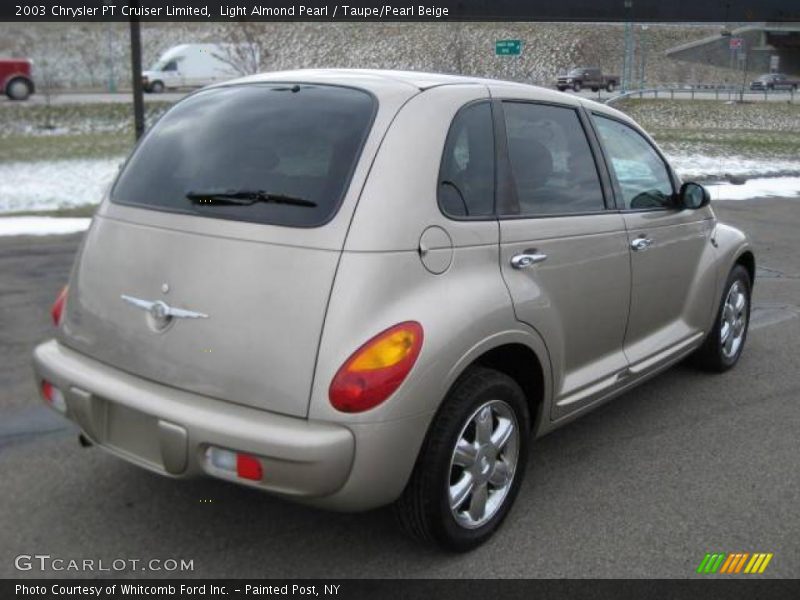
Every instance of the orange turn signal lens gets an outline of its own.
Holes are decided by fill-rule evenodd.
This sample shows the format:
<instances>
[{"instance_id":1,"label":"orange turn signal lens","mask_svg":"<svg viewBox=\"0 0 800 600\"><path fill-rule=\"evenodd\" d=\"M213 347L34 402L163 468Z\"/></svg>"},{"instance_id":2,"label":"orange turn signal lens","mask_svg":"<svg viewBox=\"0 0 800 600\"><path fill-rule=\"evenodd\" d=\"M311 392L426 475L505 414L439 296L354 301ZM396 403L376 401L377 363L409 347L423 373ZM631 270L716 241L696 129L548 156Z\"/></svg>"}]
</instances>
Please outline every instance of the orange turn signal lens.
<instances>
[{"instance_id":1,"label":"orange turn signal lens","mask_svg":"<svg viewBox=\"0 0 800 600\"><path fill-rule=\"evenodd\" d=\"M418 322L409 321L394 326L377 335L362 346L343 364L332 381L329 391L330 402L337 410L350 413L362 412L374 407L386 400L400 385L413 367L420 352L423 340L423 328Z\"/></svg>"}]
</instances>

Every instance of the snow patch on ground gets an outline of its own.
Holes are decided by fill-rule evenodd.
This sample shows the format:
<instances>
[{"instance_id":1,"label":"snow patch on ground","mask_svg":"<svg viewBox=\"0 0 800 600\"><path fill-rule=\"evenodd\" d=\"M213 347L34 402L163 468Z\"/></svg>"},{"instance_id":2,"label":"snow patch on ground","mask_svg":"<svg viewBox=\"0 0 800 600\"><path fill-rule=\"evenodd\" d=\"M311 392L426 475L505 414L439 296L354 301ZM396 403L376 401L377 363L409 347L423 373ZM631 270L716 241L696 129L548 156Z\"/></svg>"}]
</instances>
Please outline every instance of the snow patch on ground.
<instances>
[{"instance_id":1,"label":"snow patch on ground","mask_svg":"<svg viewBox=\"0 0 800 600\"><path fill-rule=\"evenodd\" d=\"M800 160L796 160L769 158L752 158L734 155L728 156L710 156L693 153L689 154L667 153L667 158L684 181L696 180L705 181L724 178L727 174L736 176L753 177L776 175L800 175Z\"/></svg>"},{"instance_id":2,"label":"snow patch on ground","mask_svg":"<svg viewBox=\"0 0 800 600\"><path fill-rule=\"evenodd\" d=\"M115 177L122 158L110 158L108 159L86 159L28 162L12 162L0 164L0 213L55 209L90 204L98 204Z\"/></svg>"},{"instance_id":3,"label":"snow patch on ground","mask_svg":"<svg viewBox=\"0 0 800 600\"><path fill-rule=\"evenodd\" d=\"M723 184L707 185L711 197L712 201L725 200L741 200L770 197L784 197L788 198L800 196L800 177L774 177L770 178L762 178L750 179L741 185Z\"/></svg>"},{"instance_id":4,"label":"snow patch on ground","mask_svg":"<svg viewBox=\"0 0 800 600\"><path fill-rule=\"evenodd\" d=\"M10 217L0 218L0 236L29 235L41 236L42 235L65 234L85 231L90 226L91 218L68 218L27 216L25 217Z\"/></svg>"}]
</instances>

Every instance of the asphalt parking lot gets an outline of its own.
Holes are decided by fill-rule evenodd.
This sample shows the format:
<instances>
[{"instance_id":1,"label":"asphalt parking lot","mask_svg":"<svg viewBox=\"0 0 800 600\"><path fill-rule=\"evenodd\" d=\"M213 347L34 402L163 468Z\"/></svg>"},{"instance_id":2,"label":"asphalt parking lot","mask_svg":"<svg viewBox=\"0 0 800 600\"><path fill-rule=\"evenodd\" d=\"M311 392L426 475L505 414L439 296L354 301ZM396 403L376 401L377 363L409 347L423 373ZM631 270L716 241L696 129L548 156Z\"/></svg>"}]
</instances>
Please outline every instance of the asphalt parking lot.
<instances>
[{"instance_id":1,"label":"asphalt parking lot","mask_svg":"<svg viewBox=\"0 0 800 600\"><path fill-rule=\"evenodd\" d=\"M516 505L501 531L487 545L467 555L449 555L417 546L397 532L389 509L358 515L333 514L298 506L243 488L213 480L174 481L143 471L96 449L80 448L75 430L39 403L28 358L33 345L51 335L48 308L66 278L80 236L40 238L0 238L0 482L0 577L106 576L110 573L16 571L13 558L20 554L48 554L54 557L98 560L168 558L193 560L194 570L183 575L199 577L651 577L690 578L706 552L774 552L764 577L800 576L800 473L800 235L800 203L795 199L716 203L720 218L746 229L753 237L759 266L751 331L741 363L726 375L707 375L682 364L583 418L534 443L529 469ZM157 577L182 573L124 571L115 575Z\"/></svg>"}]
</instances>

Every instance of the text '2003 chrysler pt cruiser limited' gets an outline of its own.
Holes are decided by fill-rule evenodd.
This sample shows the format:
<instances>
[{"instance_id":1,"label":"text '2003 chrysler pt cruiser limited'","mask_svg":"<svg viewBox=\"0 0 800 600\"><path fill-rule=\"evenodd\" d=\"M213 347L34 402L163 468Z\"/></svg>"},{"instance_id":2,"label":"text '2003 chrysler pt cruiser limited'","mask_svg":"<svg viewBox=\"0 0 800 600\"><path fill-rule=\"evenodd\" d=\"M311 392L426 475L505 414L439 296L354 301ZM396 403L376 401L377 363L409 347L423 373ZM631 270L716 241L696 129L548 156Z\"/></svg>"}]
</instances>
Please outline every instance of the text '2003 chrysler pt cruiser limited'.
<instances>
[{"instance_id":1,"label":"text '2003 chrysler pt cruiser limited'","mask_svg":"<svg viewBox=\"0 0 800 600\"><path fill-rule=\"evenodd\" d=\"M45 400L79 425L86 439L131 462L172 477L205 473L322 507L355 512L394 502L402 525L418 537L458 551L472 548L489 537L504 519L520 487L531 441L689 355L707 369L722 371L736 364L746 340L755 259L744 234L716 220L704 187L680 182L652 140L625 114L588 100L521 84L419 73L323 70L258 75L198 91L173 106L135 148L93 221L77 257L68 287L53 307L58 337L35 348L34 364Z\"/></svg>"}]
</instances>

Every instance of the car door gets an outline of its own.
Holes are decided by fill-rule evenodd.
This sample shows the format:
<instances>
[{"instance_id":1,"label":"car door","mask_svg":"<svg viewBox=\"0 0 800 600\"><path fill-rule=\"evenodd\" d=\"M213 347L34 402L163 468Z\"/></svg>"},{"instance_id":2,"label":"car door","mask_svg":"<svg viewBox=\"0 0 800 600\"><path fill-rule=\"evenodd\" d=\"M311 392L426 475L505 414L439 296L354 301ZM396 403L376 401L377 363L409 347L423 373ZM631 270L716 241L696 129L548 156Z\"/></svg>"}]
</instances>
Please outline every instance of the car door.
<instances>
[{"instance_id":1,"label":"car door","mask_svg":"<svg viewBox=\"0 0 800 600\"><path fill-rule=\"evenodd\" d=\"M181 58L174 58L166 63L162 69L162 73L164 80L165 87L170 88L174 88L183 87L185 84L180 67Z\"/></svg>"},{"instance_id":2,"label":"car door","mask_svg":"<svg viewBox=\"0 0 800 600\"><path fill-rule=\"evenodd\" d=\"M708 273L715 268L709 246L713 229L713 212L707 207L697 210L679 209L676 200L676 179L661 154L646 136L632 124L610 116L594 113L593 120L610 170L618 205L622 212L631 249L632 284L629 315L625 339L625 352L631 364L631 373L635 375L689 350L701 340L715 305L714 277Z\"/></svg>"},{"instance_id":3,"label":"car door","mask_svg":"<svg viewBox=\"0 0 800 600\"><path fill-rule=\"evenodd\" d=\"M580 107L513 100L497 101L498 129L502 138L498 153L498 210L501 244L500 257L502 273L512 299L516 317L536 329L546 342L553 367L554 399L550 418L556 419L581 408L617 386L619 373L627 369L623 343L630 291L630 266L626 232L622 217L611 205L607 174L597 159L597 148L587 135L588 122Z\"/></svg>"}]
</instances>

